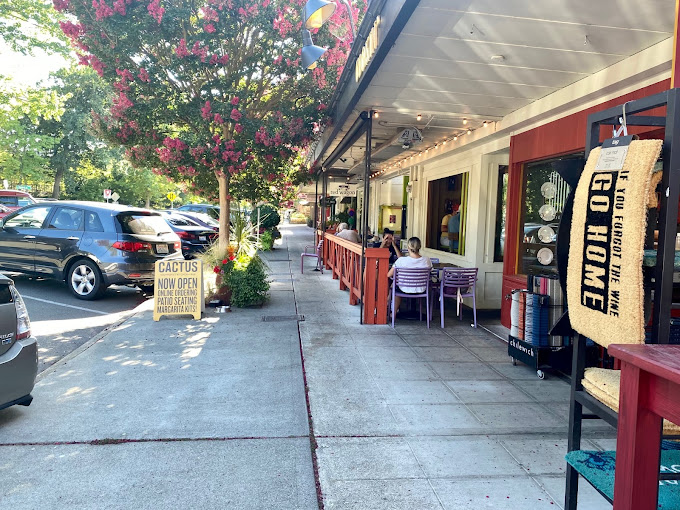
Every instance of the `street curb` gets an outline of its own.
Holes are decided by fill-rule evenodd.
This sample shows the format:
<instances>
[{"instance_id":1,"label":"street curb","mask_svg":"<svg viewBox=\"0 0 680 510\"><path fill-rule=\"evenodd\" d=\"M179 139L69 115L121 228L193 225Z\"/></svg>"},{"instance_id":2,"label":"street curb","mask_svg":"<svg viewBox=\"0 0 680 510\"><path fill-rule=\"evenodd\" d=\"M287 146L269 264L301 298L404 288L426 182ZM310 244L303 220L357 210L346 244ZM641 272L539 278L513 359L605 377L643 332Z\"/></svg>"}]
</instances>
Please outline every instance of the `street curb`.
<instances>
[{"instance_id":1,"label":"street curb","mask_svg":"<svg viewBox=\"0 0 680 510\"><path fill-rule=\"evenodd\" d=\"M153 300L148 300L138 305L125 316L105 328L92 338L38 374L37 375L35 381L37 383L63 365L67 363L88 349L93 345L111 333L111 331L118 327L130 319L143 312L141 308L148 306L148 302Z\"/></svg>"}]
</instances>

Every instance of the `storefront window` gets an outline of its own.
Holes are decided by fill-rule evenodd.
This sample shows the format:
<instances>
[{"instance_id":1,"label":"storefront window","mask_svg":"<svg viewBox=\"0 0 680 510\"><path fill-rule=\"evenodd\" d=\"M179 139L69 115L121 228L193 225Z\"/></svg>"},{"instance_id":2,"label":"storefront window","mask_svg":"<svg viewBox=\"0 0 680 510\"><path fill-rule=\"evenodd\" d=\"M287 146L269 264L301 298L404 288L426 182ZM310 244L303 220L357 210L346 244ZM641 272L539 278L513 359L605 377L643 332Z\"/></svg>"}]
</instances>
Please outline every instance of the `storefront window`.
<instances>
[{"instance_id":1,"label":"storefront window","mask_svg":"<svg viewBox=\"0 0 680 510\"><path fill-rule=\"evenodd\" d=\"M466 242L467 208L469 173L463 173L429 182L428 199L428 217L426 237L426 244L428 248L464 255Z\"/></svg>"},{"instance_id":2,"label":"storefront window","mask_svg":"<svg viewBox=\"0 0 680 510\"><path fill-rule=\"evenodd\" d=\"M495 236L494 249L494 262L503 262L505 245L506 217L508 178L508 165L500 165L499 170L497 195Z\"/></svg>"},{"instance_id":3,"label":"storefront window","mask_svg":"<svg viewBox=\"0 0 680 510\"><path fill-rule=\"evenodd\" d=\"M556 163L568 160L578 160L583 161L583 155L574 155L561 158L527 164L524 169L523 195L521 217L519 273L524 274L553 274L557 272L556 249L556 244L559 228L559 224L567 197L570 191L570 187L559 175L555 169Z\"/></svg>"}]
</instances>

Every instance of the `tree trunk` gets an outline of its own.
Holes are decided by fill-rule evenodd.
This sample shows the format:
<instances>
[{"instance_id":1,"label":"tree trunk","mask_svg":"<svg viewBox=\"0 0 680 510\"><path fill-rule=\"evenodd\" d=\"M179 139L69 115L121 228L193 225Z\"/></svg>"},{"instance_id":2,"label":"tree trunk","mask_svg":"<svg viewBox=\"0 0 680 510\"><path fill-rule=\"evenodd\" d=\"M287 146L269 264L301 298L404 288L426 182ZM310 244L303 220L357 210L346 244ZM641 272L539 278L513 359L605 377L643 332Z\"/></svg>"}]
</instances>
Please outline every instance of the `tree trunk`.
<instances>
[{"instance_id":1,"label":"tree trunk","mask_svg":"<svg viewBox=\"0 0 680 510\"><path fill-rule=\"evenodd\" d=\"M220 252L224 252L228 249L230 230L230 200L228 199L229 191L230 177L228 173L227 175L217 176L219 187L219 203L220 207L219 228L219 246Z\"/></svg>"},{"instance_id":2,"label":"tree trunk","mask_svg":"<svg viewBox=\"0 0 680 510\"><path fill-rule=\"evenodd\" d=\"M60 195L60 189L61 181L64 175L65 171L64 167L59 167L56 172L52 194L52 198L59 199Z\"/></svg>"}]
</instances>

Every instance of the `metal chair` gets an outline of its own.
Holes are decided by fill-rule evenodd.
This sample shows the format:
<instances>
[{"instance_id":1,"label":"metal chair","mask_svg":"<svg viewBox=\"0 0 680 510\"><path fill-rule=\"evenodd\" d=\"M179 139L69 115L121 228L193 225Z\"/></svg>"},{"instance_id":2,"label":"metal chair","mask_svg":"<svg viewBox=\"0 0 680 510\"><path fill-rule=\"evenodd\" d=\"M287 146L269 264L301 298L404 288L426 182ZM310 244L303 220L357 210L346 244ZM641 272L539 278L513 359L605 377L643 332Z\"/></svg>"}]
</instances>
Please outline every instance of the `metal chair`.
<instances>
[{"instance_id":1,"label":"metal chair","mask_svg":"<svg viewBox=\"0 0 680 510\"><path fill-rule=\"evenodd\" d=\"M475 297L478 268L445 268L440 283L440 312L441 328L444 328L444 298L449 297L457 299L457 314L460 320L462 320L462 298L468 297L472 297L472 303L474 323L473 327L477 329L476 308L476 295Z\"/></svg>"},{"instance_id":2,"label":"metal chair","mask_svg":"<svg viewBox=\"0 0 680 510\"><path fill-rule=\"evenodd\" d=\"M304 274L304 257L310 257L317 259L315 270L319 270L323 274L322 252L323 244L323 239L321 239L316 247L313 245L306 245L301 256L301 273ZM308 250L316 248L316 253L309 253Z\"/></svg>"},{"instance_id":3,"label":"metal chair","mask_svg":"<svg viewBox=\"0 0 680 510\"><path fill-rule=\"evenodd\" d=\"M395 268L392 289L391 310L392 308L392 326L394 329L396 315L395 299L398 295L403 298L425 298L426 304L426 315L427 327L430 328L430 268ZM410 288L424 288L426 292L418 293L409 293L402 291ZM420 310L420 316L422 321L422 301L419 300Z\"/></svg>"}]
</instances>

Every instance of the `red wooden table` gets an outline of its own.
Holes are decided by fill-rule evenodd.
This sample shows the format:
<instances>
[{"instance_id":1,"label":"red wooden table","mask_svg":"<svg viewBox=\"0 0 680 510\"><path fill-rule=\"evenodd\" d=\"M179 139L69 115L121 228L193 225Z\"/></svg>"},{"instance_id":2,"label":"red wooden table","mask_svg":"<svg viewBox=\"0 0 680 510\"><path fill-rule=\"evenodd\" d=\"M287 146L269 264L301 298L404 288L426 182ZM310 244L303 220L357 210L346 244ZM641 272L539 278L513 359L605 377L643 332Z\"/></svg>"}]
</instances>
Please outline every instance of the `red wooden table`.
<instances>
[{"instance_id":1,"label":"red wooden table","mask_svg":"<svg viewBox=\"0 0 680 510\"><path fill-rule=\"evenodd\" d=\"M680 423L680 345L609 345L608 353L621 361L621 380L613 510L655 510L657 506L662 419L666 418L675 423Z\"/></svg>"}]
</instances>

